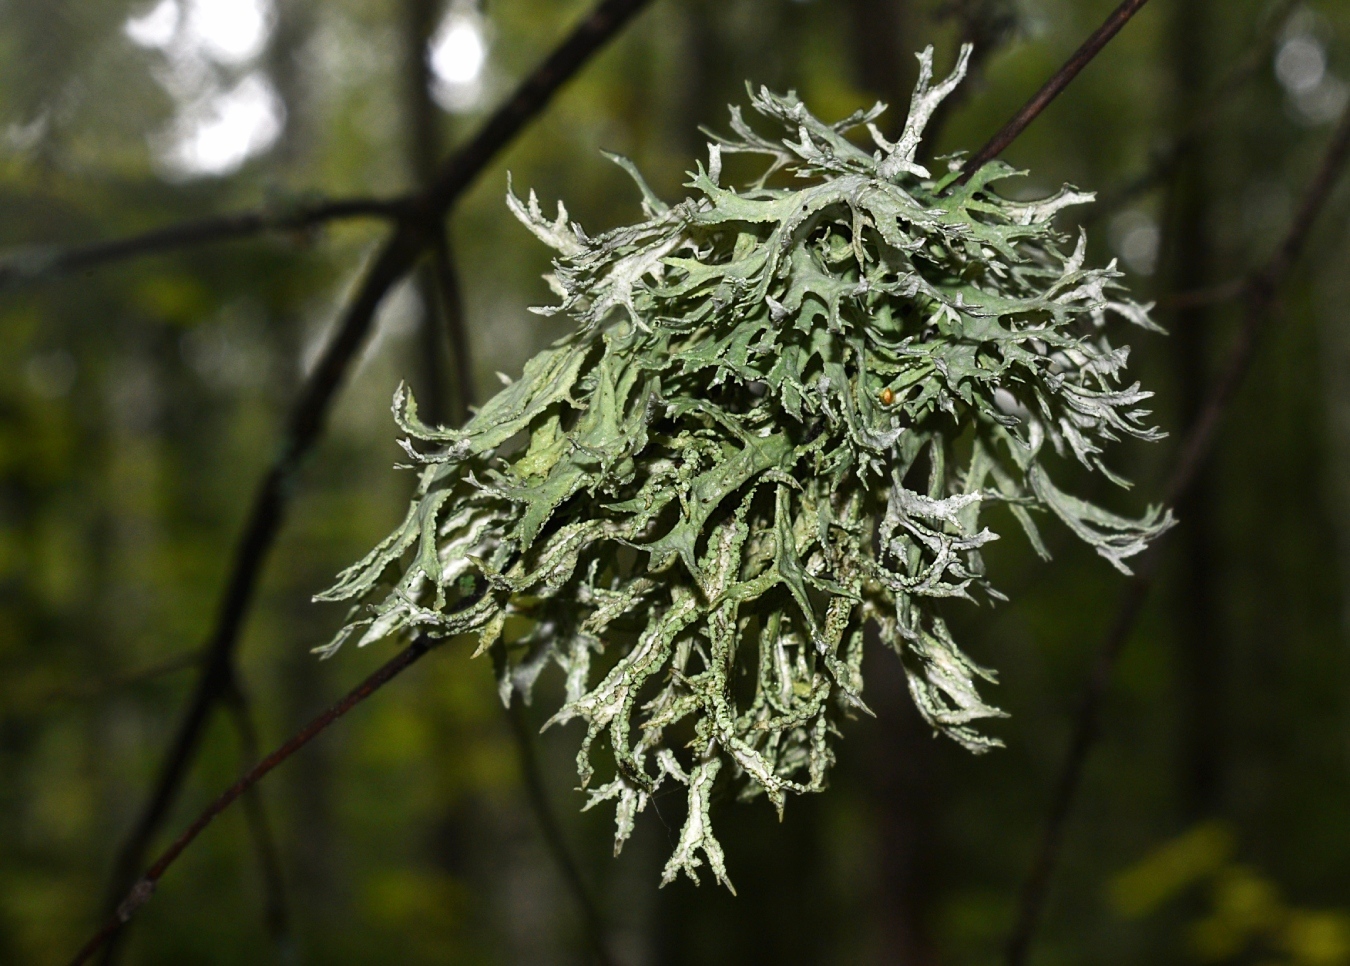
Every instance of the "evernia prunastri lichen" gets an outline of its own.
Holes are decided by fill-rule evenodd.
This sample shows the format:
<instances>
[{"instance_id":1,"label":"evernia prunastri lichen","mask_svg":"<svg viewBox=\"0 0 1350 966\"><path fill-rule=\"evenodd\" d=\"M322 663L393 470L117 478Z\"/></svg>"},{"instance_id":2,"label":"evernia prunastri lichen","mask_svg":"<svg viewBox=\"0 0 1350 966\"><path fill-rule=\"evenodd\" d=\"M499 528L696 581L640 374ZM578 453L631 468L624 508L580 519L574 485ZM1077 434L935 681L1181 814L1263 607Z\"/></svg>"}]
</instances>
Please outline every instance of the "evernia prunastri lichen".
<instances>
[{"instance_id":1,"label":"evernia prunastri lichen","mask_svg":"<svg viewBox=\"0 0 1350 966\"><path fill-rule=\"evenodd\" d=\"M863 627L870 623L903 664L916 707L933 728L977 753L999 743L975 725L998 714L975 687L995 676L962 653L933 604L941 597L999 596L986 579L980 548L999 536L980 524L984 507L1003 503L1043 557L1036 517L1054 516L1117 568L1172 522L1161 510L1128 520L1061 491L1044 464L1052 452L1104 473L1102 445L1121 436L1157 439L1139 406L1149 394L1121 381L1129 350L1107 342L1109 317L1151 328L1146 309L1118 294L1117 271L1085 267L1083 236L1071 244L1051 224L1057 211L1092 198L1068 188L1035 203L1005 200L990 185L1016 173L995 161L961 185L953 172L934 178L915 158L926 121L963 76L968 49L948 79L933 87L928 50L901 139L891 144L872 126L881 106L830 125L817 120L793 94L752 93L749 105L780 133L763 136L733 107L730 137L715 137L679 205L658 200L629 161L615 158L640 187L644 220L590 237L559 208L554 220L508 193L509 208L557 254L551 284L577 330L534 358L460 430L424 426L402 389L393 406L409 453L426 468L405 522L322 597L366 601L328 651L356 632L362 644L393 636L477 634L480 652L495 653L502 698L527 697L544 668L560 667L566 696L550 723L584 722L577 769L592 804L614 802L617 852L660 785L685 785L689 812L662 881L706 865L730 887L709 810L718 780L782 809L787 796L825 787L841 716L864 708ZM734 153L763 157L763 176L742 188L722 184L722 157ZM861 147L846 135L865 125L875 146Z\"/></svg>"}]
</instances>

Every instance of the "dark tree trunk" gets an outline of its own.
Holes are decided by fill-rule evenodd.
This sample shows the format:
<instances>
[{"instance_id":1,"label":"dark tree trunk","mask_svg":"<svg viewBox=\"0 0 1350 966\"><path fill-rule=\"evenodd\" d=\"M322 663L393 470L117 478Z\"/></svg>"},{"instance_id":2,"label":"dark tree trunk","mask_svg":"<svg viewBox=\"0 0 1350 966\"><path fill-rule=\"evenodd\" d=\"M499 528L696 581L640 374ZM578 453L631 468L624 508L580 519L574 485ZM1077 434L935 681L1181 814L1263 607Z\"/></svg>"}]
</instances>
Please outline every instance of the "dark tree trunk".
<instances>
[{"instance_id":1,"label":"dark tree trunk","mask_svg":"<svg viewBox=\"0 0 1350 966\"><path fill-rule=\"evenodd\" d=\"M469 360L467 342L464 338L459 288L448 246L448 238L442 225L442 249L424 259L414 276L421 313L418 329L417 349L419 406L431 423L461 424L467 417ZM441 0L404 0L405 117L407 162L414 189L423 189L434 180L442 149L440 111L431 94L432 77L427 49L442 9Z\"/></svg>"},{"instance_id":2,"label":"dark tree trunk","mask_svg":"<svg viewBox=\"0 0 1350 966\"><path fill-rule=\"evenodd\" d=\"M879 124L888 135L898 135L903 126L912 86L917 70L914 47L908 27L908 12L905 0L846 0L850 34L858 71L857 81L864 90L890 105L891 109L880 120Z\"/></svg>"},{"instance_id":3,"label":"dark tree trunk","mask_svg":"<svg viewBox=\"0 0 1350 966\"><path fill-rule=\"evenodd\" d=\"M858 737L862 762L858 771L865 781L878 831L876 868L875 921L880 942L875 961L881 966L929 966L938 962L929 927L936 866L935 829L937 783L935 747L931 729L922 721L909 695L904 672L895 656L870 633L866 701L876 714L876 721L866 722Z\"/></svg>"},{"instance_id":4,"label":"dark tree trunk","mask_svg":"<svg viewBox=\"0 0 1350 966\"><path fill-rule=\"evenodd\" d=\"M1215 570L1219 559L1216 551L1218 482L1213 472L1206 469L1189 497L1176 509L1181 522L1177 606L1180 730L1179 792L1183 811L1191 820L1213 812L1221 804L1225 667L1227 663ZM1190 291L1213 281L1213 254L1210 234L1209 160L1203 140L1196 139L1185 145L1169 192L1167 279L1170 291ZM1190 0L1177 6L1172 27L1178 134L1200 106L1206 79L1206 53L1203 40L1210 35L1207 0ZM1203 305L1178 311L1172 324L1181 426L1192 424L1199 412L1208 386L1207 370L1210 351L1210 313Z\"/></svg>"}]
</instances>

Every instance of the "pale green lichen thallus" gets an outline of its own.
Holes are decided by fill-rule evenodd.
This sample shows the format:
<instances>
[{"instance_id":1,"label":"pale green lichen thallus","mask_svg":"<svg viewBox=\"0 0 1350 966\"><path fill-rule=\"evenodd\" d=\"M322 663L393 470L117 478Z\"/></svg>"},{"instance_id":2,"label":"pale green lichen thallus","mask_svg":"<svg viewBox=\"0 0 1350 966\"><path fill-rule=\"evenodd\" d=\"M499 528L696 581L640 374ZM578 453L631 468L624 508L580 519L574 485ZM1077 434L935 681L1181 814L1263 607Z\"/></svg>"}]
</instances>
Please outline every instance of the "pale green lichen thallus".
<instances>
[{"instance_id":1,"label":"pale green lichen thallus","mask_svg":"<svg viewBox=\"0 0 1350 966\"><path fill-rule=\"evenodd\" d=\"M406 521L320 599L362 601L327 653L355 633L362 645L388 637L478 635L478 652L495 652L502 699L525 698L548 665L561 668L566 698L549 723L584 722L577 769L589 803L614 802L617 852L662 784L684 785L689 811L662 882L706 866L731 887L709 810L716 783L783 808L787 796L825 787L841 718L864 706L863 627L870 621L904 666L913 701L929 725L976 753L997 745L976 723L1001 714L976 689L996 676L963 653L935 608L936 598L1000 597L987 580L980 549L1000 536L980 524L986 505L1003 503L1042 557L1038 521L1055 517L1118 569L1173 522L1161 509L1130 520L1063 492L1051 478L1050 459L1073 459L1122 483L1102 462L1103 445L1122 436L1159 439L1140 406L1150 394L1122 380L1129 349L1107 341L1111 317L1152 329L1146 308L1121 295L1116 270L1084 265L1084 237L1066 238L1051 223L1058 211L1092 198L1068 188L1038 202L1011 202L990 186L1017 173L995 161L960 185L954 169L937 178L914 160L926 121L964 75L968 47L950 78L933 87L928 49L901 139L891 144L872 125L882 106L827 125L791 94L750 93L750 108L778 133L762 135L733 107L730 137L715 136L683 202L670 206L655 196L629 161L615 158L641 189L643 220L590 237L559 207L555 220L508 192L508 207L558 254L549 281L560 302L539 312L570 316L577 330L535 357L460 430L425 426L401 388L393 405L410 456L425 467ZM763 175L741 188L722 183L722 158L735 152L764 158ZM860 147L847 133L865 126L874 147Z\"/></svg>"}]
</instances>

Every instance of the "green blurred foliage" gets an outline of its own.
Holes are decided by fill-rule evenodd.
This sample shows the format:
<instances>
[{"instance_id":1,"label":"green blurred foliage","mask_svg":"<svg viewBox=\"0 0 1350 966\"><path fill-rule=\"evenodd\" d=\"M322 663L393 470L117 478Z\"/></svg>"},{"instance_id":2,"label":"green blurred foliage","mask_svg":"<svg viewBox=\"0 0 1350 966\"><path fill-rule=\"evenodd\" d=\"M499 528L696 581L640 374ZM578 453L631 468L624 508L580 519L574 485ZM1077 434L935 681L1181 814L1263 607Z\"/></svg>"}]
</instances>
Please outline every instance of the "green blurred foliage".
<instances>
[{"instance_id":1,"label":"green blurred foliage","mask_svg":"<svg viewBox=\"0 0 1350 966\"><path fill-rule=\"evenodd\" d=\"M112 857L142 801L187 695L251 490L279 443L285 410L382 228L365 221L154 256L0 290L0 962L61 962L96 923ZM1200 685L1184 671L1198 602L1188 591L1187 517L1141 626L1124 655L1051 898L1038 964L1190 962L1202 942L1218 962L1262 902L1283 916L1276 962L1331 963L1344 953L1346 921L1322 910L1350 909L1350 669L1346 660L1350 503L1350 293L1343 189L1335 193L1227 425L1204 493L1213 599L1201 616L1221 645ZM993 610L955 605L946 615L977 660L1000 667L1003 751L977 759L922 732L900 681L868 676L876 718L854 722L830 791L792 804L780 825L767 804L716 806L740 895L654 882L681 812L648 817L620 859L610 858L606 815L576 812L573 730L539 739L546 786L625 963L997 963L1090 660L1120 590L1119 577L1062 533L1047 533L1056 561L1044 565L1013 539L992 547L990 572L1016 603ZM171 871L129 935L125 962L569 963L586 961L579 915L539 839L488 665L452 647L431 655L262 785L280 849L291 929L268 930L259 864L242 810L225 815ZM278 140L228 174L184 177L160 159L183 109L169 54L131 42L123 26L155 5L141 0L0 0L0 245L7 250L111 238L192 217L325 195L397 192L409 184L400 0L275 0L268 46L245 62L208 65L220 90L262 71L286 112ZM881 97L906 97L917 68L909 53L935 42L940 72L950 64L969 4L898 0L656 0L479 179L452 217L480 397L562 329L524 310L546 300L547 253L504 210L505 170L595 230L633 220L637 196L600 148L632 156L661 196L674 199L701 146L698 125L721 126L745 79L796 90L827 119ZM387 406L399 378L420 379L418 296L410 285L394 293L296 490L295 510L269 565L241 647L242 675L265 746L273 746L389 654L376 648L320 663L310 653L344 618L308 598L398 520L410 489ZM1316 161L1350 68L1350 9L1332 0L1309 0L1211 110L1204 130L1200 230L1210 250L1202 282L1231 278L1271 252ZM1191 58L1207 90L1238 66L1260 37L1267 0L1154 0L1007 153L1040 192L1066 181L1107 194L1134 179L1169 142L1189 102L1178 82ZM1113 0L1017 0L1019 27L990 57L941 135L941 150L978 147L1106 15ZM440 118L444 143L460 141L588 7L582 0L488 0L488 57L479 100ZM1179 185L1165 181L1090 223L1091 260L1120 256L1140 297L1172 292L1190 255L1174 232ZM1205 818L1225 821L1248 866L1183 850L1154 868L1151 889L1206 869L1210 906L1179 899L1140 919L1119 917L1103 889L1117 872ZM240 736L218 713L169 828L178 829L241 769ZM1180 436L1185 383L1176 336L1138 339L1132 366L1157 395L1157 421ZM1136 510L1154 497L1176 447L1122 446L1115 465L1135 481ZM1240 310L1224 305L1206 312L1202 381L1221 359ZM1220 781L1204 796L1192 793L1197 745L1218 756ZM1194 706L1215 707L1213 734L1196 734ZM1188 34L1182 10L1203 7L1205 30ZM1100 498L1086 477L1065 482Z\"/></svg>"},{"instance_id":2,"label":"green blurred foliage","mask_svg":"<svg viewBox=\"0 0 1350 966\"><path fill-rule=\"evenodd\" d=\"M1211 820L1198 825L1159 847L1109 882L1108 897L1122 917L1135 920L1185 896L1194 887L1203 887L1208 899L1185 930L1185 946L1194 962L1223 963L1237 960L1295 964L1299 966L1336 966L1350 962L1350 911L1314 910L1290 907L1275 884L1255 870L1233 860L1234 834L1225 824Z\"/></svg>"}]
</instances>

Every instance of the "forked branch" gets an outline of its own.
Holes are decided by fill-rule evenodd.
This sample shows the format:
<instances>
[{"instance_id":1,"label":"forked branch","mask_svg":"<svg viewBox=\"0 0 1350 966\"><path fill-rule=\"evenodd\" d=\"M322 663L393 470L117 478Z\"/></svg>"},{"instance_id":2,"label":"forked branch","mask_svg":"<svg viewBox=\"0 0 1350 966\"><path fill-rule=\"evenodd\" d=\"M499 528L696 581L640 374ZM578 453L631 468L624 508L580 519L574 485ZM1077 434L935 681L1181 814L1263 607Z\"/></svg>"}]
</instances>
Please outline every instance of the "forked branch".
<instances>
[{"instance_id":1,"label":"forked branch","mask_svg":"<svg viewBox=\"0 0 1350 966\"><path fill-rule=\"evenodd\" d=\"M233 656L264 565L284 521L290 501L295 473L322 433L331 405L370 329L374 316L385 296L438 238L442 221L462 193L506 145L550 102L554 94L650 0L602 0L555 51L519 86L513 96L492 115L478 134L444 163L434 183L411 204L376 257L290 412L284 445L260 483L231 564L230 574L204 661L204 670L179 726L145 810L119 854L112 879L111 896L119 896L142 865L144 856L167 816L196 753L209 716L224 695L232 676Z\"/></svg>"},{"instance_id":2,"label":"forked branch","mask_svg":"<svg viewBox=\"0 0 1350 966\"><path fill-rule=\"evenodd\" d=\"M252 768L208 806L144 873L117 906L116 911L79 951L71 962L71 966L86 963L120 931L152 896L157 883L192 842L208 827L215 818L277 767L319 735L340 718L422 657L439 642L424 637L417 639L374 672L341 700L314 719L300 731Z\"/></svg>"}]
</instances>

